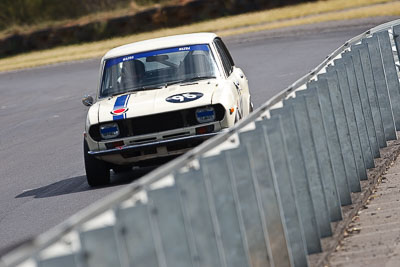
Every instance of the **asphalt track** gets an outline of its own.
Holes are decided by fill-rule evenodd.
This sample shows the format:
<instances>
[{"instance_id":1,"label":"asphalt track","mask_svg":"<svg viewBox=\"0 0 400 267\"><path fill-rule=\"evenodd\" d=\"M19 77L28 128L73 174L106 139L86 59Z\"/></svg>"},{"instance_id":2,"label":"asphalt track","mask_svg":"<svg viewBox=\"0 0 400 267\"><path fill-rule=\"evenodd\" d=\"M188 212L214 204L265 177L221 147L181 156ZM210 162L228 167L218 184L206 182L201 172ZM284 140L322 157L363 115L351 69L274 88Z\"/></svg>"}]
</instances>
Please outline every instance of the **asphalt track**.
<instances>
[{"instance_id":1,"label":"asphalt track","mask_svg":"<svg viewBox=\"0 0 400 267\"><path fill-rule=\"evenodd\" d=\"M108 194L117 190L150 170L135 170L127 174L112 177L113 183L108 187L92 189L87 185L83 163L82 136L87 108L82 105L80 100L83 95L89 93L94 95L97 86L99 59L62 64L0 74L0 251L49 229L83 208ZM322 27L308 26L292 28L288 30L250 34L225 39L228 47L232 53L237 65L243 69L249 79L253 102L257 107L320 63L328 54L352 37L371 27L389 19L367 22L331 24Z\"/></svg>"}]
</instances>

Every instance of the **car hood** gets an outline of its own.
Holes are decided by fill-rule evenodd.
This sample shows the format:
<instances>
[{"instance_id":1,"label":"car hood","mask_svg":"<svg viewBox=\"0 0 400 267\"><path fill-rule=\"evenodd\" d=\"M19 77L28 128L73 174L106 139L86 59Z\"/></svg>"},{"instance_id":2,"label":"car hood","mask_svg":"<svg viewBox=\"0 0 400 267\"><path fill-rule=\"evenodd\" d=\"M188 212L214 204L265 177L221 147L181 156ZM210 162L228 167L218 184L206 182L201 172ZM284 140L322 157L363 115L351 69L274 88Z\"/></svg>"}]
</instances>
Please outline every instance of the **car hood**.
<instances>
[{"instance_id":1,"label":"car hood","mask_svg":"<svg viewBox=\"0 0 400 267\"><path fill-rule=\"evenodd\" d=\"M96 103L99 105L99 123L104 122L128 118L137 117L183 109L212 104L212 97L218 85L217 81L203 81L195 83L180 85L173 85L166 88L142 91L112 97L101 100Z\"/></svg>"}]
</instances>

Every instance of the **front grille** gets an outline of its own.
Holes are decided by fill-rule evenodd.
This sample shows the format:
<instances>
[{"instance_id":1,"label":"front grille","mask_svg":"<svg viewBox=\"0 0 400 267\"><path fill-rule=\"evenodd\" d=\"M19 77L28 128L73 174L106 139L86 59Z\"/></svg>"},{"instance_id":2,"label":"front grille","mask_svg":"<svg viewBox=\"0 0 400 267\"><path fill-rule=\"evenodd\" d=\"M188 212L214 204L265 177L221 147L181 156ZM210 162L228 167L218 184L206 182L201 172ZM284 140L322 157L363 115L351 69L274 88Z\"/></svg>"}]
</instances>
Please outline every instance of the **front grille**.
<instances>
[{"instance_id":1,"label":"front grille","mask_svg":"<svg viewBox=\"0 0 400 267\"><path fill-rule=\"evenodd\" d=\"M132 126L132 134L128 133L127 132L127 136L134 136L148 134L152 133L172 130L182 128L186 125L191 125L192 122L185 123L185 120L191 119L189 114L184 114L185 112L175 111L177 112L171 112L154 115L134 118L125 120L123 123L126 128L128 128L129 124Z\"/></svg>"},{"instance_id":2,"label":"front grille","mask_svg":"<svg viewBox=\"0 0 400 267\"><path fill-rule=\"evenodd\" d=\"M197 121L195 112L197 108L204 108L203 106L194 108L176 111L145 116L122 120L115 121L118 125L120 130L120 134L117 138L123 138L156 133L199 125ZM102 141L99 131L99 125L94 125L90 127L89 132L90 136L96 141ZM225 115L225 110L223 106L218 104L213 106L216 114L216 121L221 121Z\"/></svg>"}]
</instances>

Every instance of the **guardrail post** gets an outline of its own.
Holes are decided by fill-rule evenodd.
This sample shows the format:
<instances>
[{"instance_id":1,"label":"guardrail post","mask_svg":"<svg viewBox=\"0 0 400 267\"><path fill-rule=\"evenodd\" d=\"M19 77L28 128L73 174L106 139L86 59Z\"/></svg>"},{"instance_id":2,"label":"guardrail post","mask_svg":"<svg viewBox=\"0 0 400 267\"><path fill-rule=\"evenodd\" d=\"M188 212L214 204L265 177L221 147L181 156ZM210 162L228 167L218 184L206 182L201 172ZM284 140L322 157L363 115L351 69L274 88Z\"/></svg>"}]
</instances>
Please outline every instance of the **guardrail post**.
<instances>
[{"instance_id":1,"label":"guardrail post","mask_svg":"<svg viewBox=\"0 0 400 267\"><path fill-rule=\"evenodd\" d=\"M329 90L333 113L336 125L337 132L340 146L345 169L346 175L351 192L360 192L361 190L360 180L357 172L354 154L351 141L350 136L347 119L344 108L342 96L340 91L338 77L334 67L331 68L335 71L330 71L324 74L318 75L318 79L325 78L327 81Z\"/></svg>"},{"instance_id":2,"label":"guardrail post","mask_svg":"<svg viewBox=\"0 0 400 267\"><path fill-rule=\"evenodd\" d=\"M159 254L158 256L153 235L156 232L152 231L153 227L150 220L148 205L141 204L137 204L133 207L121 208L116 210L116 226L119 230L121 234L120 240L124 243L128 257L129 265L137 267L145 267L150 266L159 267Z\"/></svg>"},{"instance_id":3,"label":"guardrail post","mask_svg":"<svg viewBox=\"0 0 400 267\"><path fill-rule=\"evenodd\" d=\"M192 252L189 246L187 232L187 228L184 222L181 206L176 186L172 186L159 189L151 190L147 192L149 200L148 204L151 212L151 219L155 226L155 231L159 233L160 240L164 257L163 261L165 265L164 267L186 267L193 266L192 259Z\"/></svg>"},{"instance_id":4,"label":"guardrail post","mask_svg":"<svg viewBox=\"0 0 400 267\"><path fill-rule=\"evenodd\" d=\"M347 119L344 108L342 96L340 91L338 77L336 71L332 71L318 76L327 78L333 113L335 120L340 145L346 174L351 192L360 192L361 190L360 180L357 172L354 154L349 131Z\"/></svg>"},{"instance_id":5,"label":"guardrail post","mask_svg":"<svg viewBox=\"0 0 400 267\"><path fill-rule=\"evenodd\" d=\"M308 254L317 253L322 251L320 240L320 235L317 223L316 214L310 190L310 186L307 177L303 155L297 130L292 111L292 107L269 110L272 117L279 116L281 120L283 132L283 136L287 145L287 158L290 174L294 185L294 189L297 192L296 197L300 204L298 208L299 212L299 216L302 223ZM340 203L339 205L339 212L340 210Z\"/></svg>"},{"instance_id":6,"label":"guardrail post","mask_svg":"<svg viewBox=\"0 0 400 267\"><path fill-rule=\"evenodd\" d=\"M343 205L350 205L352 202L351 198L349 181L349 177L347 177L340 144L339 140L338 133L332 106L327 79L318 79L318 81L314 81L309 83L310 86L315 86L317 90L321 111L328 142L328 147L333 169L335 176L341 203Z\"/></svg>"},{"instance_id":7,"label":"guardrail post","mask_svg":"<svg viewBox=\"0 0 400 267\"><path fill-rule=\"evenodd\" d=\"M393 27L393 36L397 52L398 58L400 61L400 25L397 25ZM399 67L400 69L400 66Z\"/></svg>"},{"instance_id":8,"label":"guardrail post","mask_svg":"<svg viewBox=\"0 0 400 267\"><path fill-rule=\"evenodd\" d=\"M307 88L307 90L302 90L296 91L296 98L300 99L304 95L308 117L309 117L312 136L315 146L319 168L328 208L331 222L342 220L341 205L336 183L336 179L332 166L331 159L329 152L325 130L323 123L322 116L317 93L316 88Z\"/></svg>"},{"instance_id":9,"label":"guardrail post","mask_svg":"<svg viewBox=\"0 0 400 267\"><path fill-rule=\"evenodd\" d=\"M272 164L266 143L263 129L259 127L254 130L240 133L239 135L241 144L246 147L247 153L244 157L248 156L249 160L251 164L252 172L256 179L258 194L260 197L261 207L267 227L268 235L270 242L274 266L292 266L293 261L291 249L284 217L284 213L282 209L281 197L275 175L272 168Z\"/></svg>"},{"instance_id":10,"label":"guardrail post","mask_svg":"<svg viewBox=\"0 0 400 267\"><path fill-rule=\"evenodd\" d=\"M370 102L368 96L366 85L364 77L364 73L360 55L359 51L350 51L352 52L347 52L342 55L344 57L350 56L352 60L356 78L357 83L358 93L360 98L368 135L369 141L372 151L374 158L380 158L380 153L379 149L380 149L377 137L376 129L373 118L371 110ZM371 164L366 167L371 168Z\"/></svg>"},{"instance_id":11,"label":"guardrail post","mask_svg":"<svg viewBox=\"0 0 400 267\"><path fill-rule=\"evenodd\" d=\"M360 136L357 126L354 108L350 91L345 64L342 59L338 59L334 61L335 68L328 68L332 71L335 70L338 76L339 87L341 92L344 107L348 125L349 129L349 133L353 150L358 175L360 178L360 180L367 180L367 175L366 168L362 151L361 147Z\"/></svg>"},{"instance_id":12,"label":"guardrail post","mask_svg":"<svg viewBox=\"0 0 400 267\"><path fill-rule=\"evenodd\" d=\"M268 236L268 232L272 232L275 227L265 220L266 215L263 210L262 206L261 197L258 188L258 182L253 172L252 162L245 155L248 153L245 145L240 145L238 148L225 151L226 158L229 171L228 174L231 178L235 200L239 207L238 212L243 220L243 224L245 229L247 246L249 253L250 262L252 267L273 266L274 253L281 253L275 249L272 250L273 243Z\"/></svg>"},{"instance_id":13,"label":"guardrail post","mask_svg":"<svg viewBox=\"0 0 400 267\"><path fill-rule=\"evenodd\" d=\"M187 230L192 236L191 240L193 241L192 247L195 252L192 259L195 266L202 267L218 267L223 266L223 261L224 256L221 250L217 243L216 234L213 223L217 218L212 218L209 206L209 201L205 188L202 172L194 170L186 173L179 173L175 175L176 184L179 190L183 210L184 218L189 229Z\"/></svg>"},{"instance_id":14,"label":"guardrail post","mask_svg":"<svg viewBox=\"0 0 400 267\"><path fill-rule=\"evenodd\" d=\"M64 255L50 258L37 261L37 267L55 267L53 266L62 267L78 267L77 263L76 262L76 255L74 254L67 254L69 255Z\"/></svg>"},{"instance_id":15,"label":"guardrail post","mask_svg":"<svg viewBox=\"0 0 400 267\"><path fill-rule=\"evenodd\" d=\"M393 116L395 121L396 129L400 131L400 105L397 103L400 103L400 89L399 78L397 72L393 55L393 51L388 31L384 31L376 34L378 38L381 53L383 62L383 66L389 93L392 106Z\"/></svg>"},{"instance_id":16,"label":"guardrail post","mask_svg":"<svg viewBox=\"0 0 400 267\"><path fill-rule=\"evenodd\" d=\"M361 100L358 87L357 82L353 60L351 54L346 54L348 55L342 58L345 65L347 77L349 83L349 87L351 98L353 104L357 126L359 134L362 152L364 160L365 165L366 169L374 167L374 158L372 146L370 142L365 118Z\"/></svg>"},{"instance_id":17,"label":"guardrail post","mask_svg":"<svg viewBox=\"0 0 400 267\"><path fill-rule=\"evenodd\" d=\"M264 135L268 140L266 141L270 152L270 158L272 161L273 171L275 174L280 196L281 196L284 216L288 232L288 238L291 245L291 249L293 257L294 266L307 266L306 252L303 229L298 213L298 207L300 204L297 199L296 192L293 188L293 183L289 171L289 167L287 163L287 149L283 137L281 125L279 117L269 118L271 119L256 122L256 126L259 127L264 128Z\"/></svg>"},{"instance_id":18,"label":"guardrail post","mask_svg":"<svg viewBox=\"0 0 400 267\"><path fill-rule=\"evenodd\" d=\"M87 231L83 231L79 233L85 265L88 267L98 267L117 266L121 266L121 260L120 262L118 247L115 234L115 226L108 226L106 227L100 228ZM104 242L105 239L108 242Z\"/></svg>"},{"instance_id":19,"label":"guardrail post","mask_svg":"<svg viewBox=\"0 0 400 267\"><path fill-rule=\"evenodd\" d=\"M220 155L203 158L199 161L203 172L203 176L205 180L207 195L212 204L212 217L217 218L216 223L217 230L221 239L220 246L222 248L225 259L226 267L232 266L233 267L249 267L249 257L247 248L245 247L246 243L246 238L243 223L243 219L238 211L238 205L235 201L231 179L229 176L229 170L226 162L226 158L224 154L218 154Z\"/></svg>"},{"instance_id":20,"label":"guardrail post","mask_svg":"<svg viewBox=\"0 0 400 267\"><path fill-rule=\"evenodd\" d=\"M316 148L312 136L310 122L308 117L304 98L300 97L295 99L291 98L284 101L284 109L288 106L292 106L297 129L298 130L300 142L305 162L306 170L315 211L318 216L316 217L319 230L321 237L327 237L332 235L329 211L321 177L321 175L317 159Z\"/></svg>"},{"instance_id":21,"label":"guardrail post","mask_svg":"<svg viewBox=\"0 0 400 267\"><path fill-rule=\"evenodd\" d=\"M361 42L367 43L368 49L369 51L374 78L377 91L379 105L381 112L385 135L386 140L397 140L396 134L391 101L389 95L388 86L386 82L385 75L383 67L383 63L379 48L378 37L374 33L373 37L367 38Z\"/></svg>"},{"instance_id":22,"label":"guardrail post","mask_svg":"<svg viewBox=\"0 0 400 267\"><path fill-rule=\"evenodd\" d=\"M366 43L360 45L356 45L352 46L352 50L356 53L358 53L360 57L366 89L368 97L372 115L373 120L375 127L376 134L379 147L382 148L386 146L386 141L382 117L382 112L379 106L378 96L378 92L375 81L372 68L372 63L370 59L369 51Z\"/></svg>"}]
</instances>

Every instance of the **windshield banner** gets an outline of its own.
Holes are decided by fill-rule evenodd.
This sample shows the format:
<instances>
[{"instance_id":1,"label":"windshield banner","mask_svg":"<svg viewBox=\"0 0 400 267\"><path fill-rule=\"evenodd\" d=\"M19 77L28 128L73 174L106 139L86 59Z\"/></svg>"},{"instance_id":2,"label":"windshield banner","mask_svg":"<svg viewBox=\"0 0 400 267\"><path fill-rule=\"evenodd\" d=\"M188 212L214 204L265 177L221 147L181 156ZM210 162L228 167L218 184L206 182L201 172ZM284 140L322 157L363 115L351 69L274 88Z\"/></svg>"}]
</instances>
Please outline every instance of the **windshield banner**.
<instances>
[{"instance_id":1,"label":"windshield banner","mask_svg":"<svg viewBox=\"0 0 400 267\"><path fill-rule=\"evenodd\" d=\"M204 51L209 51L209 46L205 44L201 45L192 45L179 47L164 49L145 52L135 54L127 55L107 60L105 65L105 69L122 62L128 61L141 58L158 55L163 54L178 52L191 51L199 50Z\"/></svg>"}]
</instances>

